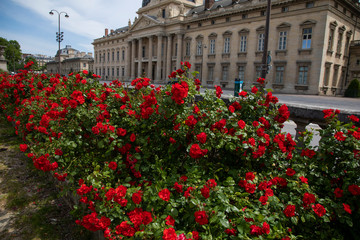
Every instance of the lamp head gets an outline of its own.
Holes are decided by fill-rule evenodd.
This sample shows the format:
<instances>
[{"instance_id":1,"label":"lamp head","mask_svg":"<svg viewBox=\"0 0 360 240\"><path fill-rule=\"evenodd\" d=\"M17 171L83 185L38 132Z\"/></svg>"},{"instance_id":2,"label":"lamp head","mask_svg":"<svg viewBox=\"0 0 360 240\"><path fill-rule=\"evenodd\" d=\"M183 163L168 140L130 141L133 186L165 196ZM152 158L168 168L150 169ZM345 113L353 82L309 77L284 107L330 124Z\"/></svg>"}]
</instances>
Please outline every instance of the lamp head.
<instances>
[{"instance_id":1,"label":"lamp head","mask_svg":"<svg viewBox=\"0 0 360 240\"><path fill-rule=\"evenodd\" d=\"M64 17L69 18L69 15L67 14L64 15L66 16Z\"/></svg>"},{"instance_id":2,"label":"lamp head","mask_svg":"<svg viewBox=\"0 0 360 240\"><path fill-rule=\"evenodd\" d=\"M53 11L50 11L49 14L52 15L54 14Z\"/></svg>"}]
</instances>

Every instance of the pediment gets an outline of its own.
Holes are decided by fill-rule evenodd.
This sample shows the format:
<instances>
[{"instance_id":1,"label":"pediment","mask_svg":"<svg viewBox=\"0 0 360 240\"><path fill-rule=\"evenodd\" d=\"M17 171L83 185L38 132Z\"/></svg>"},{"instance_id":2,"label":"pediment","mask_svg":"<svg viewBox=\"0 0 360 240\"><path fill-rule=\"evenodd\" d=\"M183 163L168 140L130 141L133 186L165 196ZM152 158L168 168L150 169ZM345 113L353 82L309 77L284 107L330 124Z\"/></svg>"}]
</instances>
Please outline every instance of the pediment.
<instances>
[{"instance_id":1,"label":"pediment","mask_svg":"<svg viewBox=\"0 0 360 240\"><path fill-rule=\"evenodd\" d=\"M278 28L290 28L291 26L291 24L286 22L285 22L281 23L281 24L276 27Z\"/></svg>"},{"instance_id":2,"label":"pediment","mask_svg":"<svg viewBox=\"0 0 360 240\"><path fill-rule=\"evenodd\" d=\"M150 27L155 26L157 26L161 24L161 22L156 19L156 17L146 15L142 15L139 19L138 18L132 26L130 30L133 31L134 31Z\"/></svg>"},{"instance_id":3,"label":"pediment","mask_svg":"<svg viewBox=\"0 0 360 240\"><path fill-rule=\"evenodd\" d=\"M316 21L314 20L307 20L303 22L299 25L301 26L310 25L315 25L316 23Z\"/></svg>"}]
</instances>

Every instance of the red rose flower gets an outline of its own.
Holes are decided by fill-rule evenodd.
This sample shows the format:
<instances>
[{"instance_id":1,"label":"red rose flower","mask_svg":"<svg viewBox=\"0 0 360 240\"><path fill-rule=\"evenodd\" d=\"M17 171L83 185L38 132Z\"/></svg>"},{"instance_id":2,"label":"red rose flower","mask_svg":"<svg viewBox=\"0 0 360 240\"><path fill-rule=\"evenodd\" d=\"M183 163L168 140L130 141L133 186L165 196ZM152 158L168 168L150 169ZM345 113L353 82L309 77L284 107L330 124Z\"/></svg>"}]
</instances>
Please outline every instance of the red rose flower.
<instances>
[{"instance_id":1,"label":"red rose flower","mask_svg":"<svg viewBox=\"0 0 360 240\"><path fill-rule=\"evenodd\" d=\"M25 152L26 151L28 147L27 144L20 144L20 151Z\"/></svg>"},{"instance_id":2,"label":"red rose flower","mask_svg":"<svg viewBox=\"0 0 360 240\"><path fill-rule=\"evenodd\" d=\"M192 158L197 159L202 157L206 155L208 151L207 149L201 149L198 144L193 144L190 149L190 152L189 153Z\"/></svg>"},{"instance_id":3,"label":"red rose flower","mask_svg":"<svg viewBox=\"0 0 360 240\"><path fill-rule=\"evenodd\" d=\"M199 234L197 231L193 231L192 234L193 239L195 240L199 240L200 239Z\"/></svg>"},{"instance_id":4,"label":"red rose flower","mask_svg":"<svg viewBox=\"0 0 360 240\"><path fill-rule=\"evenodd\" d=\"M175 182L174 187L175 190L179 193L181 193L183 190L183 186L177 182Z\"/></svg>"},{"instance_id":5,"label":"red rose flower","mask_svg":"<svg viewBox=\"0 0 360 240\"><path fill-rule=\"evenodd\" d=\"M117 131L117 135L120 136L125 136L127 132L126 130L122 128L118 128Z\"/></svg>"},{"instance_id":6,"label":"red rose flower","mask_svg":"<svg viewBox=\"0 0 360 240\"><path fill-rule=\"evenodd\" d=\"M205 184L201 190L201 193L203 197L207 199L208 197L209 199L210 194L210 190Z\"/></svg>"},{"instance_id":7,"label":"red rose flower","mask_svg":"<svg viewBox=\"0 0 360 240\"><path fill-rule=\"evenodd\" d=\"M303 197L303 202L306 208L307 207L311 204L316 202L314 201L316 200L314 195L310 193L305 193Z\"/></svg>"},{"instance_id":8,"label":"red rose flower","mask_svg":"<svg viewBox=\"0 0 360 240\"><path fill-rule=\"evenodd\" d=\"M237 124L239 125L237 126L241 129L244 129L246 125L246 124L243 120L239 120Z\"/></svg>"},{"instance_id":9,"label":"red rose flower","mask_svg":"<svg viewBox=\"0 0 360 240\"><path fill-rule=\"evenodd\" d=\"M308 179L302 176L298 178L302 181L301 182L308 184Z\"/></svg>"},{"instance_id":10,"label":"red rose flower","mask_svg":"<svg viewBox=\"0 0 360 240\"><path fill-rule=\"evenodd\" d=\"M130 137L130 141L133 142L136 140L136 136L133 132Z\"/></svg>"},{"instance_id":11,"label":"red rose flower","mask_svg":"<svg viewBox=\"0 0 360 240\"><path fill-rule=\"evenodd\" d=\"M261 196L259 199L259 201L263 204L261 205L266 205L266 204L268 200L268 196L264 195L266 196Z\"/></svg>"},{"instance_id":12,"label":"red rose flower","mask_svg":"<svg viewBox=\"0 0 360 240\"><path fill-rule=\"evenodd\" d=\"M198 141L203 144L205 144L207 138L207 134L203 132L201 133L196 136Z\"/></svg>"},{"instance_id":13,"label":"red rose flower","mask_svg":"<svg viewBox=\"0 0 360 240\"><path fill-rule=\"evenodd\" d=\"M270 232L270 225L268 223L264 222L262 228L263 229L261 229L263 234L269 234Z\"/></svg>"},{"instance_id":14,"label":"red rose flower","mask_svg":"<svg viewBox=\"0 0 360 240\"><path fill-rule=\"evenodd\" d=\"M290 168L287 168L286 175L289 176L293 176L296 172L296 171Z\"/></svg>"},{"instance_id":15,"label":"red rose flower","mask_svg":"<svg viewBox=\"0 0 360 240\"><path fill-rule=\"evenodd\" d=\"M165 220L166 220L166 225L169 225L174 226L175 225L175 221L172 216L168 215Z\"/></svg>"},{"instance_id":16,"label":"red rose flower","mask_svg":"<svg viewBox=\"0 0 360 240\"><path fill-rule=\"evenodd\" d=\"M161 199L165 201L169 201L170 199L170 191L168 189L165 189L161 190L158 194L158 195Z\"/></svg>"},{"instance_id":17,"label":"red rose flower","mask_svg":"<svg viewBox=\"0 0 360 240\"><path fill-rule=\"evenodd\" d=\"M359 196L360 194L360 187L356 185L350 185L349 187L348 185L348 190L351 194L355 196Z\"/></svg>"},{"instance_id":18,"label":"red rose flower","mask_svg":"<svg viewBox=\"0 0 360 240\"><path fill-rule=\"evenodd\" d=\"M352 214L352 212L350 206L347 204L343 203L344 210L350 214Z\"/></svg>"},{"instance_id":19,"label":"red rose flower","mask_svg":"<svg viewBox=\"0 0 360 240\"><path fill-rule=\"evenodd\" d=\"M253 172L247 172L245 176L245 178L247 181L251 181L255 179L255 176Z\"/></svg>"},{"instance_id":20,"label":"red rose flower","mask_svg":"<svg viewBox=\"0 0 360 240\"><path fill-rule=\"evenodd\" d=\"M343 190L339 188L336 188L334 191L335 197L337 198L341 198L343 195Z\"/></svg>"},{"instance_id":21,"label":"red rose flower","mask_svg":"<svg viewBox=\"0 0 360 240\"><path fill-rule=\"evenodd\" d=\"M223 92L220 86L215 85L216 90L216 94L217 98L220 98L222 93L223 93Z\"/></svg>"},{"instance_id":22,"label":"red rose flower","mask_svg":"<svg viewBox=\"0 0 360 240\"><path fill-rule=\"evenodd\" d=\"M257 236L262 235L262 228L258 226L254 225L251 225L250 228L250 234L253 235Z\"/></svg>"},{"instance_id":23,"label":"red rose flower","mask_svg":"<svg viewBox=\"0 0 360 240\"><path fill-rule=\"evenodd\" d=\"M112 163L111 161L108 165L109 168L115 171L117 167L117 163L112 161Z\"/></svg>"},{"instance_id":24,"label":"red rose flower","mask_svg":"<svg viewBox=\"0 0 360 240\"><path fill-rule=\"evenodd\" d=\"M320 217L323 217L321 216L325 215L326 211L324 207L320 204L315 204L317 205L312 205L312 208L316 214Z\"/></svg>"},{"instance_id":25,"label":"red rose flower","mask_svg":"<svg viewBox=\"0 0 360 240\"><path fill-rule=\"evenodd\" d=\"M285 215L285 216L290 218L291 217L295 216L295 207L296 209L295 205L287 205L287 206L283 211L283 212Z\"/></svg>"},{"instance_id":26,"label":"red rose flower","mask_svg":"<svg viewBox=\"0 0 360 240\"><path fill-rule=\"evenodd\" d=\"M198 211L194 213L195 219L195 221L201 225L209 224L208 223L208 219L207 215L205 211Z\"/></svg>"},{"instance_id":27,"label":"red rose flower","mask_svg":"<svg viewBox=\"0 0 360 240\"><path fill-rule=\"evenodd\" d=\"M140 204L142 200L142 193L143 192L139 191L132 194L132 201L136 204Z\"/></svg>"},{"instance_id":28,"label":"red rose flower","mask_svg":"<svg viewBox=\"0 0 360 240\"><path fill-rule=\"evenodd\" d=\"M256 188L256 184L246 183L245 186L245 191L252 194L253 193L255 192Z\"/></svg>"},{"instance_id":29,"label":"red rose flower","mask_svg":"<svg viewBox=\"0 0 360 240\"><path fill-rule=\"evenodd\" d=\"M127 221L123 221L121 224L115 227L116 233L116 234L121 235L123 235L128 237L132 237L135 233L136 232L134 228L132 228L130 224L127 223Z\"/></svg>"},{"instance_id":30,"label":"red rose flower","mask_svg":"<svg viewBox=\"0 0 360 240\"><path fill-rule=\"evenodd\" d=\"M175 240L177 239L177 235L174 228L170 228L168 229L164 229L163 234L163 240Z\"/></svg>"},{"instance_id":31,"label":"red rose flower","mask_svg":"<svg viewBox=\"0 0 360 240\"><path fill-rule=\"evenodd\" d=\"M336 132L334 136L338 141L344 141L346 138L346 136L344 136L344 133L340 131L341 132Z\"/></svg>"}]
</instances>

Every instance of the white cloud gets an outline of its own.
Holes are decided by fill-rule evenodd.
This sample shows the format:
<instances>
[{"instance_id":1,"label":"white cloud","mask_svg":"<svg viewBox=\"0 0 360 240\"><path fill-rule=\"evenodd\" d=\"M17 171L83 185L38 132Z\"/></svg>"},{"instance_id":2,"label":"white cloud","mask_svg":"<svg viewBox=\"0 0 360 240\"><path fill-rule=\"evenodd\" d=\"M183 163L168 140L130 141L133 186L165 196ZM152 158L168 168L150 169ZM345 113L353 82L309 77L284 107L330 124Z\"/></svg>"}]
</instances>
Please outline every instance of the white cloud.
<instances>
[{"instance_id":1,"label":"white cloud","mask_svg":"<svg viewBox=\"0 0 360 240\"><path fill-rule=\"evenodd\" d=\"M58 16L55 12L54 16L49 15L49 11L53 9L66 12L70 17L66 20L62 14L61 17L61 29L83 36L93 39L103 36L105 28L114 29L128 25L127 24L129 19L133 20L136 15L136 11L141 7L141 0L109 0L105 1L99 0L64 0L60 1L50 0L12 0L13 2L34 12L50 21L55 28L58 26Z\"/></svg>"}]
</instances>

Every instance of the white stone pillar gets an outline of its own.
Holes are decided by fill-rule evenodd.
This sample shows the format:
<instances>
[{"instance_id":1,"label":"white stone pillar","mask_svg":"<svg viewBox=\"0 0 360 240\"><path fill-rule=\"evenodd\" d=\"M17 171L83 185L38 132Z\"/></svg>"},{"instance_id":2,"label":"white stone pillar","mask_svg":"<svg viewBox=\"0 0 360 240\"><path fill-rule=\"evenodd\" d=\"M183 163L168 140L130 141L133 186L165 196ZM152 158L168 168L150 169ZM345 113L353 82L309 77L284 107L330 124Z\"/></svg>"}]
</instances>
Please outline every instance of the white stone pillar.
<instances>
[{"instance_id":1,"label":"white stone pillar","mask_svg":"<svg viewBox=\"0 0 360 240\"><path fill-rule=\"evenodd\" d=\"M163 37L162 35L158 35L157 38L158 39L157 46L157 61L156 78L159 81L163 80L161 78L162 59L162 54L161 56L162 50L162 43Z\"/></svg>"},{"instance_id":2,"label":"white stone pillar","mask_svg":"<svg viewBox=\"0 0 360 240\"><path fill-rule=\"evenodd\" d=\"M132 81L130 72L130 67L132 62L131 55L131 43L129 40L126 50L126 54L125 65L126 63L125 70L125 79Z\"/></svg>"},{"instance_id":3,"label":"white stone pillar","mask_svg":"<svg viewBox=\"0 0 360 240\"><path fill-rule=\"evenodd\" d=\"M141 77L142 75L142 38L140 38L138 42L138 70L137 77Z\"/></svg>"},{"instance_id":4,"label":"white stone pillar","mask_svg":"<svg viewBox=\"0 0 360 240\"><path fill-rule=\"evenodd\" d=\"M134 38L132 41L131 57L131 80L135 79L135 57L136 45L136 41Z\"/></svg>"},{"instance_id":5,"label":"white stone pillar","mask_svg":"<svg viewBox=\"0 0 360 240\"><path fill-rule=\"evenodd\" d=\"M170 75L172 71L171 67L172 59L172 35L168 35L167 37L168 41L167 46L167 52L166 67L165 78L169 75Z\"/></svg>"},{"instance_id":6,"label":"white stone pillar","mask_svg":"<svg viewBox=\"0 0 360 240\"><path fill-rule=\"evenodd\" d=\"M153 45L153 37L151 36L148 37L149 42L148 57L149 61L148 59L148 70L147 77L151 79L153 81L155 80L153 79L152 78L152 61Z\"/></svg>"},{"instance_id":7,"label":"white stone pillar","mask_svg":"<svg viewBox=\"0 0 360 240\"><path fill-rule=\"evenodd\" d=\"M177 34L177 56L176 67L177 69L181 68L182 52L182 42L183 34L179 34L181 33Z\"/></svg>"}]
</instances>

